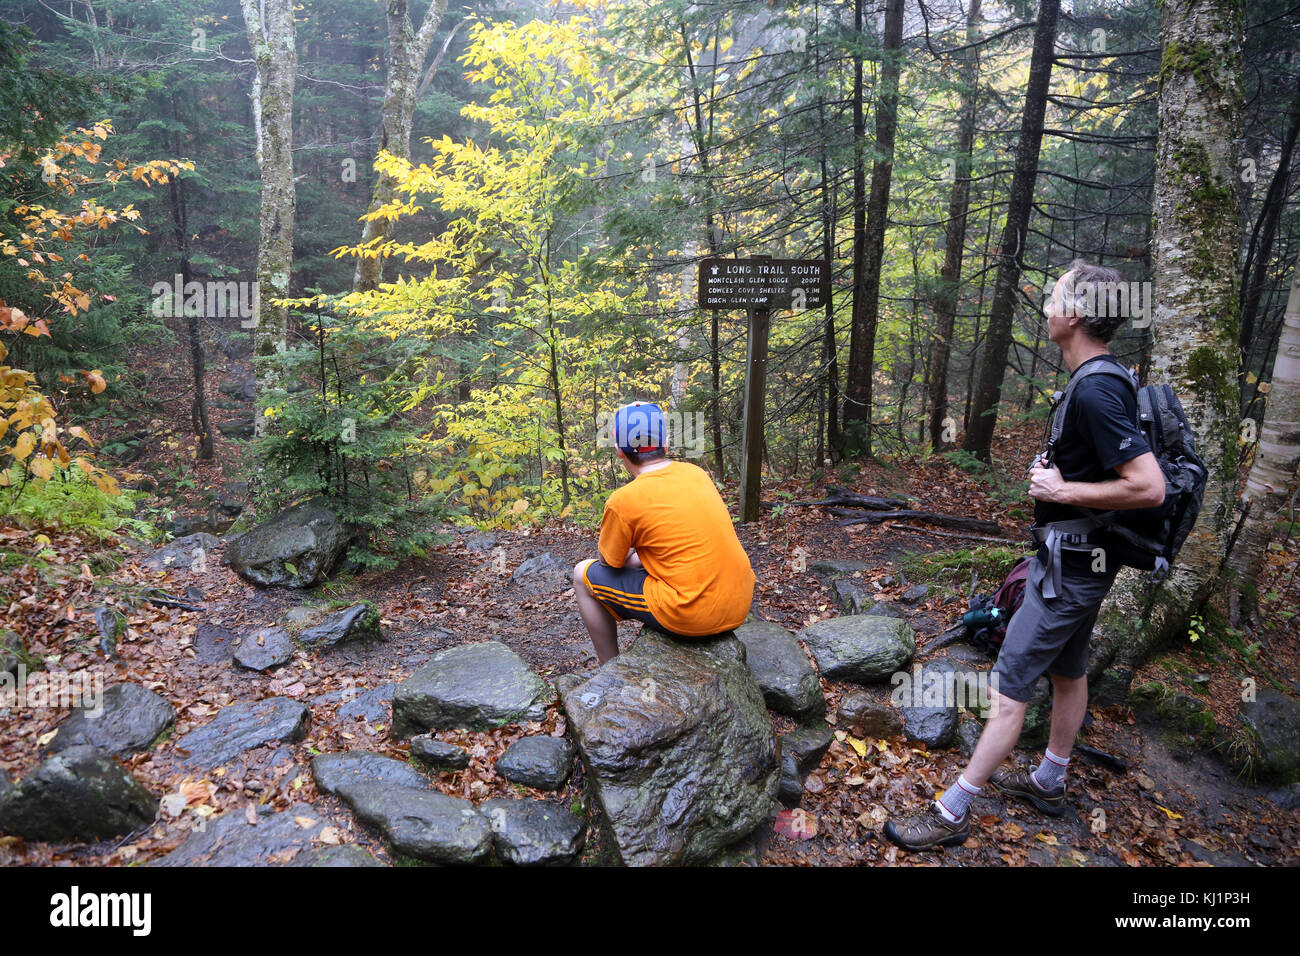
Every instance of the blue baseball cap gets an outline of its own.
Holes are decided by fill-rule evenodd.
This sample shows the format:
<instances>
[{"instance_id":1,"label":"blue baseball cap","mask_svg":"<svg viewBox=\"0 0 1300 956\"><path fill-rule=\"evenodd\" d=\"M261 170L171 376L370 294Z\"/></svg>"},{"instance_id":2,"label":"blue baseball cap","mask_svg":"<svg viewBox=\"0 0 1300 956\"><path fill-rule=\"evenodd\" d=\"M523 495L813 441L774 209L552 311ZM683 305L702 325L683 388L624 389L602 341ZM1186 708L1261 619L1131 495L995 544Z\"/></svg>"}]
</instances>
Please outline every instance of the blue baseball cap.
<instances>
[{"instance_id":1,"label":"blue baseball cap","mask_svg":"<svg viewBox=\"0 0 1300 956\"><path fill-rule=\"evenodd\" d=\"M666 448L666 429L662 409L656 404L637 401L619 408L614 415L614 444L625 452L645 452Z\"/></svg>"}]
</instances>

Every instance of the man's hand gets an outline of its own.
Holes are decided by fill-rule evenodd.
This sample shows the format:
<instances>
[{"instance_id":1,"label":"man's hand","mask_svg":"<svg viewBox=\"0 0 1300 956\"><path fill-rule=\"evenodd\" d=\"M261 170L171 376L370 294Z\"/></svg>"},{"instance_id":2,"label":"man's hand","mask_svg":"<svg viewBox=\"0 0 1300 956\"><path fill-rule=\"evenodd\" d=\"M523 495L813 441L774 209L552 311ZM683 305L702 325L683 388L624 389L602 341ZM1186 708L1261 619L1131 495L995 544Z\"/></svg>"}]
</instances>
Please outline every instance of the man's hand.
<instances>
[{"instance_id":1,"label":"man's hand","mask_svg":"<svg viewBox=\"0 0 1300 956\"><path fill-rule=\"evenodd\" d=\"M1066 483L1059 469L1055 466L1045 467L1040 463L1036 463L1030 470L1030 485L1028 493L1030 497L1040 501L1055 502L1063 501L1061 494Z\"/></svg>"},{"instance_id":2,"label":"man's hand","mask_svg":"<svg viewBox=\"0 0 1300 956\"><path fill-rule=\"evenodd\" d=\"M1164 500L1165 482L1160 466L1152 453L1147 452L1116 467L1117 479L1098 482L1067 482L1055 466L1045 467L1040 462L1031 467L1029 495L1037 500L1108 510L1136 509L1159 506Z\"/></svg>"}]
</instances>

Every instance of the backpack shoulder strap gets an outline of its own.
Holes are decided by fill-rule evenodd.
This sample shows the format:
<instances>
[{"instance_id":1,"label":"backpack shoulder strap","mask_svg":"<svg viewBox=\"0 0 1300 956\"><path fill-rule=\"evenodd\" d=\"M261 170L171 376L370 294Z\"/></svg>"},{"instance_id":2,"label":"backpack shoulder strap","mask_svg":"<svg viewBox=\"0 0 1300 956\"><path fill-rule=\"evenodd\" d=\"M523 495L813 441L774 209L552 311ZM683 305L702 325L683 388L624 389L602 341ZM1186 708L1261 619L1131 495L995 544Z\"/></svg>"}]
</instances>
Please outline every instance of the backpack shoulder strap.
<instances>
[{"instance_id":1,"label":"backpack shoulder strap","mask_svg":"<svg viewBox=\"0 0 1300 956\"><path fill-rule=\"evenodd\" d=\"M1051 430L1047 448L1049 455L1059 440L1064 424L1069 403L1075 388L1080 381L1094 374L1104 374L1124 380L1140 398L1140 390L1131 372L1113 362L1102 360L1090 361L1079 367L1071 378L1061 399L1054 405Z\"/></svg>"}]
</instances>

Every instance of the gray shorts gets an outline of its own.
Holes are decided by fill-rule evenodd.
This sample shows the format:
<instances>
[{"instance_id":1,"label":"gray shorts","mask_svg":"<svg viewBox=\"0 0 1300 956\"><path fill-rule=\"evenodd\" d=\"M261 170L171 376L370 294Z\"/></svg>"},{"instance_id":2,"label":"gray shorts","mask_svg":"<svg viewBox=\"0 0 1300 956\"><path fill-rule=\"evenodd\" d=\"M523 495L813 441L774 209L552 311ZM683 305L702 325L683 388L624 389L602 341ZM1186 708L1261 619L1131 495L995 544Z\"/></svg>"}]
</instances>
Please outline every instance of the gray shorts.
<instances>
[{"instance_id":1,"label":"gray shorts","mask_svg":"<svg viewBox=\"0 0 1300 956\"><path fill-rule=\"evenodd\" d=\"M997 676L996 691L1017 702L1028 702L1037 679L1046 673L1074 679L1085 675L1088 657L1088 642L1102 602L1113 584L1115 572L1102 576L1073 573L1064 568L1060 594L1055 599L1045 599L1040 591L1047 568L1039 557L1030 563L1022 605L1012 618L993 671Z\"/></svg>"}]
</instances>

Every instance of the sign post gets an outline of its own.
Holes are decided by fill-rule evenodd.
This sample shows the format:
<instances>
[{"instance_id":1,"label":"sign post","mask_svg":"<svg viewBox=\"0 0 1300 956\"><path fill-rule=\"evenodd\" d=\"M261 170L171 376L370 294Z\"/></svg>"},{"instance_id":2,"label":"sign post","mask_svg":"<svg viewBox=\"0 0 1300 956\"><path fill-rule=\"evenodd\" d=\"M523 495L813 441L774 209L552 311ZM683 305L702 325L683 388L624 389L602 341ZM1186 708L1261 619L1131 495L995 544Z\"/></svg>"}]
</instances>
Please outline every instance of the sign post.
<instances>
[{"instance_id":1,"label":"sign post","mask_svg":"<svg viewBox=\"0 0 1300 956\"><path fill-rule=\"evenodd\" d=\"M830 296L830 265L824 260L799 260L775 259L762 256L745 259L709 258L699 262L698 305L704 309L746 309L748 314L747 369L746 373L742 456L741 523L756 521L759 515L761 465L763 460L766 368L771 312L776 309L803 310L823 306Z\"/></svg>"}]
</instances>

